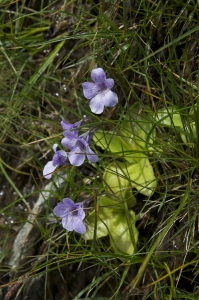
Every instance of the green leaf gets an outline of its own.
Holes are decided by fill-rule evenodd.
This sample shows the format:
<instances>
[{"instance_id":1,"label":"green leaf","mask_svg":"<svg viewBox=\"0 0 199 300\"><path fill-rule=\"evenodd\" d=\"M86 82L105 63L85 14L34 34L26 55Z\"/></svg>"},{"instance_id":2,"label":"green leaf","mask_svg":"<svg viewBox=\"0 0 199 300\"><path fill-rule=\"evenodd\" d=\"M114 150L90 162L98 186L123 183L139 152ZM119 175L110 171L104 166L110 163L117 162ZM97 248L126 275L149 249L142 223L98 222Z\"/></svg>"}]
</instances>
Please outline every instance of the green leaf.
<instances>
[{"instance_id":1,"label":"green leaf","mask_svg":"<svg viewBox=\"0 0 199 300\"><path fill-rule=\"evenodd\" d=\"M123 169L125 168L125 164L117 162L114 162L109 165L105 170L103 178L104 180L104 186L107 193L113 193L114 195L114 199L118 199L118 201L122 201L123 203L125 200L130 208L136 204L136 200L132 193L131 182L130 178L126 176Z\"/></svg>"},{"instance_id":2,"label":"green leaf","mask_svg":"<svg viewBox=\"0 0 199 300\"><path fill-rule=\"evenodd\" d=\"M97 239L108 235L108 228L109 220L107 219L102 222L99 218L97 218L96 227L95 229L95 219L96 215L95 211L94 211L86 218L87 228L85 235L84 233L84 238L87 240L93 240L95 235L95 231L96 229L96 237Z\"/></svg>"},{"instance_id":3,"label":"green leaf","mask_svg":"<svg viewBox=\"0 0 199 300\"><path fill-rule=\"evenodd\" d=\"M147 115L145 114L143 115L138 115L137 119L133 122L127 121L123 121L120 129L122 136L126 138L127 142L130 144L134 151L135 161L136 162L138 162L143 156L147 157L148 153L152 153L153 151L153 144L156 132L157 131L153 130L153 125L151 121L147 119Z\"/></svg>"},{"instance_id":4,"label":"green leaf","mask_svg":"<svg viewBox=\"0 0 199 300\"><path fill-rule=\"evenodd\" d=\"M136 244L138 239L138 232L135 225L136 218L134 212L130 211L125 212L122 207L118 202L112 200L102 195L99 199L99 205L96 213L94 210L86 219L87 226L87 230L83 237L88 240L92 240L95 235L97 239L101 237L107 236L109 233L112 247L116 253L121 252L125 253L130 255L134 253ZM125 215L128 214L128 217ZM97 223L96 220L96 216L97 218Z\"/></svg>"},{"instance_id":5,"label":"green leaf","mask_svg":"<svg viewBox=\"0 0 199 300\"><path fill-rule=\"evenodd\" d=\"M94 135L94 140L98 146L99 146L103 149L122 157L129 162L134 163L138 163L142 157L148 157L148 154L153 152L153 144L156 132L153 128L153 124L148 118L147 114L137 115L136 121L123 121L119 130L117 133L112 131L107 132L99 131Z\"/></svg>"},{"instance_id":6,"label":"green leaf","mask_svg":"<svg viewBox=\"0 0 199 300\"><path fill-rule=\"evenodd\" d=\"M93 211L88 215L86 219L87 225L87 230L84 236L86 240L92 240L94 236L95 228L96 225L96 238L101 238L99 237L107 236L109 232L108 230L109 224L110 219L114 218L115 214L120 213L124 210L123 209L122 206L117 202L119 201L115 201L105 196L102 196L98 197L98 208L97 212ZM96 219L97 216L97 221Z\"/></svg>"},{"instance_id":7,"label":"green leaf","mask_svg":"<svg viewBox=\"0 0 199 300\"><path fill-rule=\"evenodd\" d=\"M157 186L157 180L154 174L154 172L150 162L149 162L148 158L142 158L139 163L127 166L127 171L131 180L131 185L137 189L140 193L150 197L154 192ZM123 171L126 172L126 169Z\"/></svg>"},{"instance_id":8,"label":"green leaf","mask_svg":"<svg viewBox=\"0 0 199 300\"><path fill-rule=\"evenodd\" d=\"M104 181L105 181L104 185L106 189L106 191L110 193L110 189L114 192L116 196L127 199L127 194L125 194L125 191L129 191L129 188L132 187L136 188L139 192L147 196L151 196L154 192L157 185L157 180L155 177L153 169L150 162L149 162L148 158L142 158L139 162L135 164L113 163L109 165L106 169L104 176ZM134 198L130 198L128 205L131 206L133 205L133 200L135 202Z\"/></svg>"},{"instance_id":9,"label":"green leaf","mask_svg":"<svg viewBox=\"0 0 199 300\"><path fill-rule=\"evenodd\" d=\"M120 156L124 157L127 161L131 162L135 162L132 151L133 149L131 144L126 141L123 137L111 131L107 132L101 131L99 131L95 133L93 139L95 141L96 145L101 147L101 148L117 155Z\"/></svg>"},{"instance_id":10,"label":"green leaf","mask_svg":"<svg viewBox=\"0 0 199 300\"><path fill-rule=\"evenodd\" d=\"M166 126L173 126L173 124L177 127L183 127L180 115L178 111L175 107L166 107L168 108L164 108L160 109L157 111L156 120L157 121L159 125Z\"/></svg>"},{"instance_id":11,"label":"green leaf","mask_svg":"<svg viewBox=\"0 0 199 300\"><path fill-rule=\"evenodd\" d=\"M136 227L135 226L136 219L135 215L133 211L129 214L129 220L130 224L129 225L127 221L126 214L124 213L118 214L113 218L110 221L109 227L110 233L110 238L111 244L115 252L115 253L122 252L128 255L133 255L134 253L138 238L138 231ZM132 234L134 236L131 236L131 232Z\"/></svg>"}]
</instances>

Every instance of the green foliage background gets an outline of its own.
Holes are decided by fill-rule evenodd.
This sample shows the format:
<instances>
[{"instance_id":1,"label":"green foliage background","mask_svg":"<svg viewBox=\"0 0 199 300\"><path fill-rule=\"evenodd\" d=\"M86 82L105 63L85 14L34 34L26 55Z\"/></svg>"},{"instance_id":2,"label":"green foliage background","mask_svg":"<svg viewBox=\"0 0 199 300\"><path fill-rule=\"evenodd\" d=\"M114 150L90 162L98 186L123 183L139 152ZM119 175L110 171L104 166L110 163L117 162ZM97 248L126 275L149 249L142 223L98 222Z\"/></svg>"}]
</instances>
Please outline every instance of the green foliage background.
<instances>
[{"instance_id":1,"label":"green foliage background","mask_svg":"<svg viewBox=\"0 0 199 300\"><path fill-rule=\"evenodd\" d=\"M63 0L47 1L0 1L0 148L1 152L0 165L1 170L0 179L0 258L1 298L5 296L10 287L15 287L23 277L17 292L23 298L26 293L25 286L33 279L41 275L44 279L42 294L43 299L54 299L66 295L70 299L198 299L198 199L199 175L198 170L199 148L198 71L199 36L198 13L199 7L197 1L164 1L160 0L120 1ZM139 231L139 237L136 252L127 259L124 254L113 253L109 239L105 238L85 242L83 238L73 233L68 235L53 218L51 200L60 201L67 196L79 202L91 198L97 212L97 197L104 192L103 179L105 167L119 159L117 153L111 155L93 143L93 149L99 153L100 161L96 166L85 166L86 170L73 168L61 170L57 176L65 179L63 186L58 187L55 175L47 198L45 212L35 216L34 227L39 233L35 241L28 247L32 249L32 255L25 254L27 260L16 269L9 264L14 240L25 223L32 222L28 219L40 193L44 193L47 182L42 176L43 165L52 157L51 149L53 144L61 139L62 135L60 124L61 116L72 123L86 115L91 118L88 126L98 126L99 130L106 130L118 135L122 119L133 124L146 113L148 120L157 133L152 156L151 149L147 149L157 182L155 193L149 198L133 188L132 192L137 202L133 209L137 217L136 225ZM115 82L114 91L118 94L119 102L117 107L105 110L102 116L95 116L90 112L87 101L83 96L81 83L90 79L90 70L101 66ZM162 109L162 121L151 117ZM124 151L120 151L120 157L122 162ZM175 123L171 106L175 111ZM131 109L135 104L136 109L132 113ZM179 126L179 115L181 119L181 126Z\"/></svg>"}]
</instances>

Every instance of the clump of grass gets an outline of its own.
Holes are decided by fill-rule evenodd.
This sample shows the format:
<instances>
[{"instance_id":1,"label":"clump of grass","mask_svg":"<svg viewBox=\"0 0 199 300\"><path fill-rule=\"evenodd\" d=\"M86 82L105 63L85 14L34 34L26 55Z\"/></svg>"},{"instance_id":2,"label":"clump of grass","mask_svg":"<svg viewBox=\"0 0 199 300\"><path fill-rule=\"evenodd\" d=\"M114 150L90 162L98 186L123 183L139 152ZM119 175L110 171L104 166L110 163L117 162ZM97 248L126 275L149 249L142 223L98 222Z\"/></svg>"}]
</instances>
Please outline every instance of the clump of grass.
<instances>
[{"instance_id":1,"label":"clump of grass","mask_svg":"<svg viewBox=\"0 0 199 300\"><path fill-rule=\"evenodd\" d=\"M198 295L198 160L199 154L198 95L198 7L194 1L133 1L112 1L108 2L94 1L23 1L4 1L0 3L1 39L0 64L1 68L0 119L1 174L0 207L1 240L0 244L1 262L0 274L2 287L8 287L18 283L18 279L21 275L26 276L17 292L22 296L26 292L24 285L39 276L44 288L41 292L45 300L63 296L63 290L69 299L130 299L196 299ZM67 234L58 223L49 222L53 207L48 203L46 213L35 217L37 221L34 226L39 228L40 236L32 247L33 255L27 258L26 264L20 265L12 279L9 275L13 267L8 265L14 239L21 228L27 221L35 202L47 183L42 176L43 165L52 157L51 146L63 137L60 125L61 115L72 124L86 114L90 119L90 124L118 132L121 121L136 122L138 114L147 113L155 130L157 131L156 150L150 158L158 183L155 193L149 198L133 190L137 203L134 209L138 217L137 225L139 237L136 253L127 259L124 255L114 253L107 238L85 242L83 238L73 233ZM62 170L56 175L62 177L68 174L63 187L57 187L55 175L53 180L55 188L52 192L52 198L58 201L66 197L82 200L89 199L96 203L98 195L103 193L103 173L109 163L117 159L116 155L110 155L96 146L100 159L99 164L93 165L87 164L77 169L73 167ZM81 83L88 80L91 70L96 67L102 67L115 81L115 90L120 100L116 108L106 110L102 116L95 116L90 112L87 101L83 97ZM172 123L166 127L154 120L151 115L164 108L169 111L169 107L174 107L181 116L183 127L179 128ZM140 109L132 115L129 110L136 102ZM3 288L1 296L5 296L7 290ZM195 129L190 125L195 121Z\"/></svg>"}]
</instances>

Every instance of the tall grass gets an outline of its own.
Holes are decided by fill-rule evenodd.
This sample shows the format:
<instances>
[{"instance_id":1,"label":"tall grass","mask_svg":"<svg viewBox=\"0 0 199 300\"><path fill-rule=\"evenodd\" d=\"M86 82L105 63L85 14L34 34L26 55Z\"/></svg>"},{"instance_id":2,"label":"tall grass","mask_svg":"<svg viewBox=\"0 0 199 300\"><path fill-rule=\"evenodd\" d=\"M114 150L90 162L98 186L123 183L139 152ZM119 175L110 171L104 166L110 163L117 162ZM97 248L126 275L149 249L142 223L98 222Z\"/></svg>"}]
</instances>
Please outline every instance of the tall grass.
<instances>
[{"instance_id":1,"label":"tall grass","mask_svg":"<svg viewBox=\"0 0 199 300\"><path fill-rule=\"evenodd\" d=\"M2 290L1 295L5 296L8 287L15 286L22 274L22 285L17 287L18 294L25 298L25 287L32 278L40 278L44 284L41 290L44 299L137 299L198 299L198 179L199 138L198 107L198 4L194 1L93 1L89 0L67 1L23 1L0 1L0 65L1 69L0 82L0 144L1 154L0 165L1 169L0 180L0 223L1 228L0 252L1 261L0 274ZM29 246L32 250L32 254L27 256L27 261L15 269L8 264L12 251L12 246L18 232L29 220L34 204L48 182L42 175L43 166L52 158L51 146L62 138L62 131L60 126L61 116L72 123L86 115L90 118L87 127L93 126L118 133L122 120L133 123L141 113L147 113L149 119L157 133L154 153L150 158L158 183L155 193L149 198L133 190L138 203L134 208L138 219L136 225L139 231L137 250L132 256L114 253L107 238L100 239L86 242L81 236L66 232L52 214L53 207L50 198L55 203L68 196L79 202L90 198L96 205L97 197L104 192L103 175L106 166L118 156L102 150L93 143L93 146L99 155L99 163L95 165L87 164L79 168L72 167L64 169L54 175L46 203L46 210L36 217L35 227L39 232L37 239ZM114 91L118 94L119 104L114 109L108 109L100 116L93 115L88 107L89 102L83 96L81 82L90 81L90 70L101 66L115 82ZM169 107L175 107L177 113L181 116L183 127L178 129L173 122L165 127L151 115L164 107L170 116ZM64 177L64 184L58 187L57 180ZM133 113L130 108L136 104L140 108ZM191 126L195 121L195 129Z\"/></svg>"}]
</instances>

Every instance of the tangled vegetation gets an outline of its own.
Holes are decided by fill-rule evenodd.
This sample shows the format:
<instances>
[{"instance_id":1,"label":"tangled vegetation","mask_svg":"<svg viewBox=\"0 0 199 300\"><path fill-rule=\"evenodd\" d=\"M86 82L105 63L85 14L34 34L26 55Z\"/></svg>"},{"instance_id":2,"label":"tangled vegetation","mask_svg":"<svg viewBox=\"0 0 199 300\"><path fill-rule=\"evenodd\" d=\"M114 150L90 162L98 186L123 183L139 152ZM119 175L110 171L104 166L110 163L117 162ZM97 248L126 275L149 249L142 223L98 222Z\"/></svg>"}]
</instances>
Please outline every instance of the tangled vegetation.
<instances>
[{"instance_id":1,"label":"tangled vegetation","mask_svg":"<svg viewBox=\"0 0 199 300\"><path fill-rule=\"evenodd\" d=\"M199 220L199 102L198 98L199 8L197 1L145 0L138 1L46 0L19 0L13 1L1 0L0 5L0 63L1 67L0 120L1 131L0 184L0 298L5 300L20 299L57 299L68 300L93 299L98 300L115 299L138 300L199 299L198 254ZM102 84L99 78L90 85L91 71L104 69L106 76ZM111 94L111 102L104 98L104 85ZM102 97L104 103L97 106L94 97ZM69 207L66 220L60 210ZM91 86L95 89L92 93L85 89ZM68 124L79 124L67 129ZM80 219L80 228L76 223Z\"/></svg>"}]
</instances>

